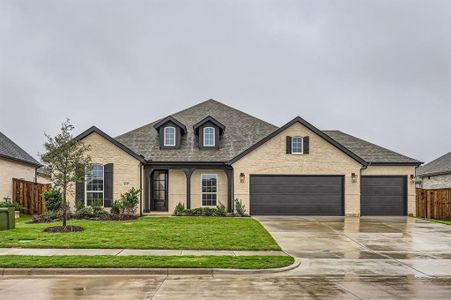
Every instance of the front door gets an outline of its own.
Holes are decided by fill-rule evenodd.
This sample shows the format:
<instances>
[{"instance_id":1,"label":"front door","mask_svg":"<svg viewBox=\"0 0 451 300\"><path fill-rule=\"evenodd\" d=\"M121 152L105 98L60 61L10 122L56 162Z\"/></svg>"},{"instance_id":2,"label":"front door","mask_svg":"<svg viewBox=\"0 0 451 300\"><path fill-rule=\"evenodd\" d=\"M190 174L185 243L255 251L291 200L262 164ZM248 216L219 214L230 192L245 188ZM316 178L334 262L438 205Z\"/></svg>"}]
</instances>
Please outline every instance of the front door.
<instances>
[{"instance_id":1,"label":"front door","mask_svg":"<svg viewBox=\"0 0 451 300\"><path fill-rule=\"evenodd\" d=\"M168 211L168 204L167 206L168 200L168 172L165 170L157 170L153 172L152 179L152 190L151 211Z\"/></svg>"}]
</instances>

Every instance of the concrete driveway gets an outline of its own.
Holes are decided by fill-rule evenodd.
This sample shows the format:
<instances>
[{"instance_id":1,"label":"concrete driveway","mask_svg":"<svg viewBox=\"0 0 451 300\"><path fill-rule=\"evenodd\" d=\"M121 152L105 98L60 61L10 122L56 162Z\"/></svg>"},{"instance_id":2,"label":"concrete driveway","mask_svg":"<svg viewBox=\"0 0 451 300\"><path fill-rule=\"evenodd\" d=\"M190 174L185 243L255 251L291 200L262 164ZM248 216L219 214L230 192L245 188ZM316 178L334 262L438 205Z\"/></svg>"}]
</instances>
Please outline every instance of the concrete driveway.
<instances>
[{"instance_id":1,"label":"concrete driveway","mask_svg":"<svg viewBox=\"0 0 451 300\"><path fill-rule=\"evenodd\" d=\"M451 277L451 226L426 221L407 217L370 217L364 218L324 217L259 216L254 218L260 221L276 240L285 252L300 259L302 263L300 267L292 271L288 275L329 276L404 276L427 277Z\"/></svg>"}]
</instances>

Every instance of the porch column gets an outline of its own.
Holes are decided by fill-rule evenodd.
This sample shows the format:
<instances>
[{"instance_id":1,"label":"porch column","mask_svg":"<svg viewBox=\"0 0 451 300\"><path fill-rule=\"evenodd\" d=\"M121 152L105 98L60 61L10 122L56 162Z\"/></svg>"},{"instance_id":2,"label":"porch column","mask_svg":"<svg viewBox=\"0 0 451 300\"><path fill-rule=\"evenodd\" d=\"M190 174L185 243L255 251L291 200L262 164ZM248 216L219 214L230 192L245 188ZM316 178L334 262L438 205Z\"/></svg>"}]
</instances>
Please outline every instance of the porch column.
<instances>
[{"instance_id":1,"label":"porch column","mask_svg":"<svg viewBox=\"0 0 451 300\"><path fill-rule=\"evenodd\" d=\"M191 176L195 169L196 168L188 168L183 170L186 176L186 198L186 208L189 209L190 209L191 205Z\"/></svg>"},{"instance_id":2,"label":"porch column","mask_svg":"<svg viewBox=\"0 0 451 300\"><path fill-rule=\"evenodd\" d=\"M151 177L152 173L155 169L151 167L145 167L144 170L144 176L144 203L143 212L150 212L150 205L152 189L151 190L152 181Z\"/></svg>"},{"instance_id":3,"label":"porch column","mask_svg":"<svg viewBox=\"0 0 451 300\"><path fill-rule=\"evenodd\" d=\"M225 172L227 177L227 181L228 199L228 212L233 212L234 210L234 177L233 168L229 167L226 167Z\"/></svg>"}]
</instances>

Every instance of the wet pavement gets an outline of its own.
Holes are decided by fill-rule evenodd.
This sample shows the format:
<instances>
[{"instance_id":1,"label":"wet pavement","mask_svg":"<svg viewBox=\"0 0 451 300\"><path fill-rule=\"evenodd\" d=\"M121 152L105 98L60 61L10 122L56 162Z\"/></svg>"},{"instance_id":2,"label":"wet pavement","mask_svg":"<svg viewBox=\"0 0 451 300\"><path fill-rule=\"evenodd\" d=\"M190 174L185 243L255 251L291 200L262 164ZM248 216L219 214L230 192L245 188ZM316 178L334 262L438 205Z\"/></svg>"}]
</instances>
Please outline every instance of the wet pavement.
<instances>
[{"instance_id":1,"label":"wet pavement","mask_svg":"<svg viewBox=\"0 0 451 300\"><path fill-rule=\"evenodd\" d=\"M451 276L451 226L408 217L371 217L363 218L329 217L265 217L256 217L273 236L285 252L301 260L301 266L294 270L283 274L293 276L301 275L308 276L401 276L434 277Z\"/></svg>"},{"instance_id":2,"label":"wet pavement","mask_svg":"<svg viewBox=\"0 0 451 300\"><path fill-rule=\"evenodd\" d=\"M350 218L261 217L257 217L287 253L300 259L302 264L297 268L287 272L270 274L185 276L75 276L41 277L35 276L21 277L5 276L0 278L0 299L203 299L303 299L307 298L326 299L449 299L451 295L451 226L410 218Z\"/></svg>"},{"instance_id":3,"label":"wet pavement","mask_svg":"<svg viewBox=\"0 0 451 300\"><path fill-rule=\"evenodd\" d=\"M451 294L451 279L419 279L404 277L386 277L352 278L343 277L327 278L287 277L235 276L206 277L188 276L177 277L173 276L105 277L48 277L6 278L0 279L0 299L31 299L35 300L50 299L188 299L331 299L448 299Z\"/></svg>"}]
</instances>

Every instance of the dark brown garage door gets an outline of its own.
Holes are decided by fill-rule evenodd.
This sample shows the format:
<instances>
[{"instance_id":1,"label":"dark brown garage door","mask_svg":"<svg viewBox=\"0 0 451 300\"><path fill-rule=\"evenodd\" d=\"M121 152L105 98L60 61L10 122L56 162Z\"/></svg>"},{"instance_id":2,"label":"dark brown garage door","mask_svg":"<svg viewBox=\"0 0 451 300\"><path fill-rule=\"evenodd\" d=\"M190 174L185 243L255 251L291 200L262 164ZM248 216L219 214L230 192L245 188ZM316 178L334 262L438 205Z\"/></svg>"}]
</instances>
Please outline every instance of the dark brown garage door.
<instances>
[{"instance_id":1,"label":"dark brown garage door","mask_svg":"<svg viewBox=\"0 0 451 300\"><path fill-rule=\"evenodd\" d=\"M280 175L250 175L250 211L252 215L344 215L344 199L343 176L308 176L288 175L284 176Z\"/></svg>"},{"instance_id":2,"label":"dark brown garage door","mask_svg":"<svg viewBox=\"0 0 451 300\"><path fill-rule=\"evenodd\" d=\"M403 216L407 215L407 178L404 176L362 176L361 181L361 216Z\"/></svg>"}]
</instances>

